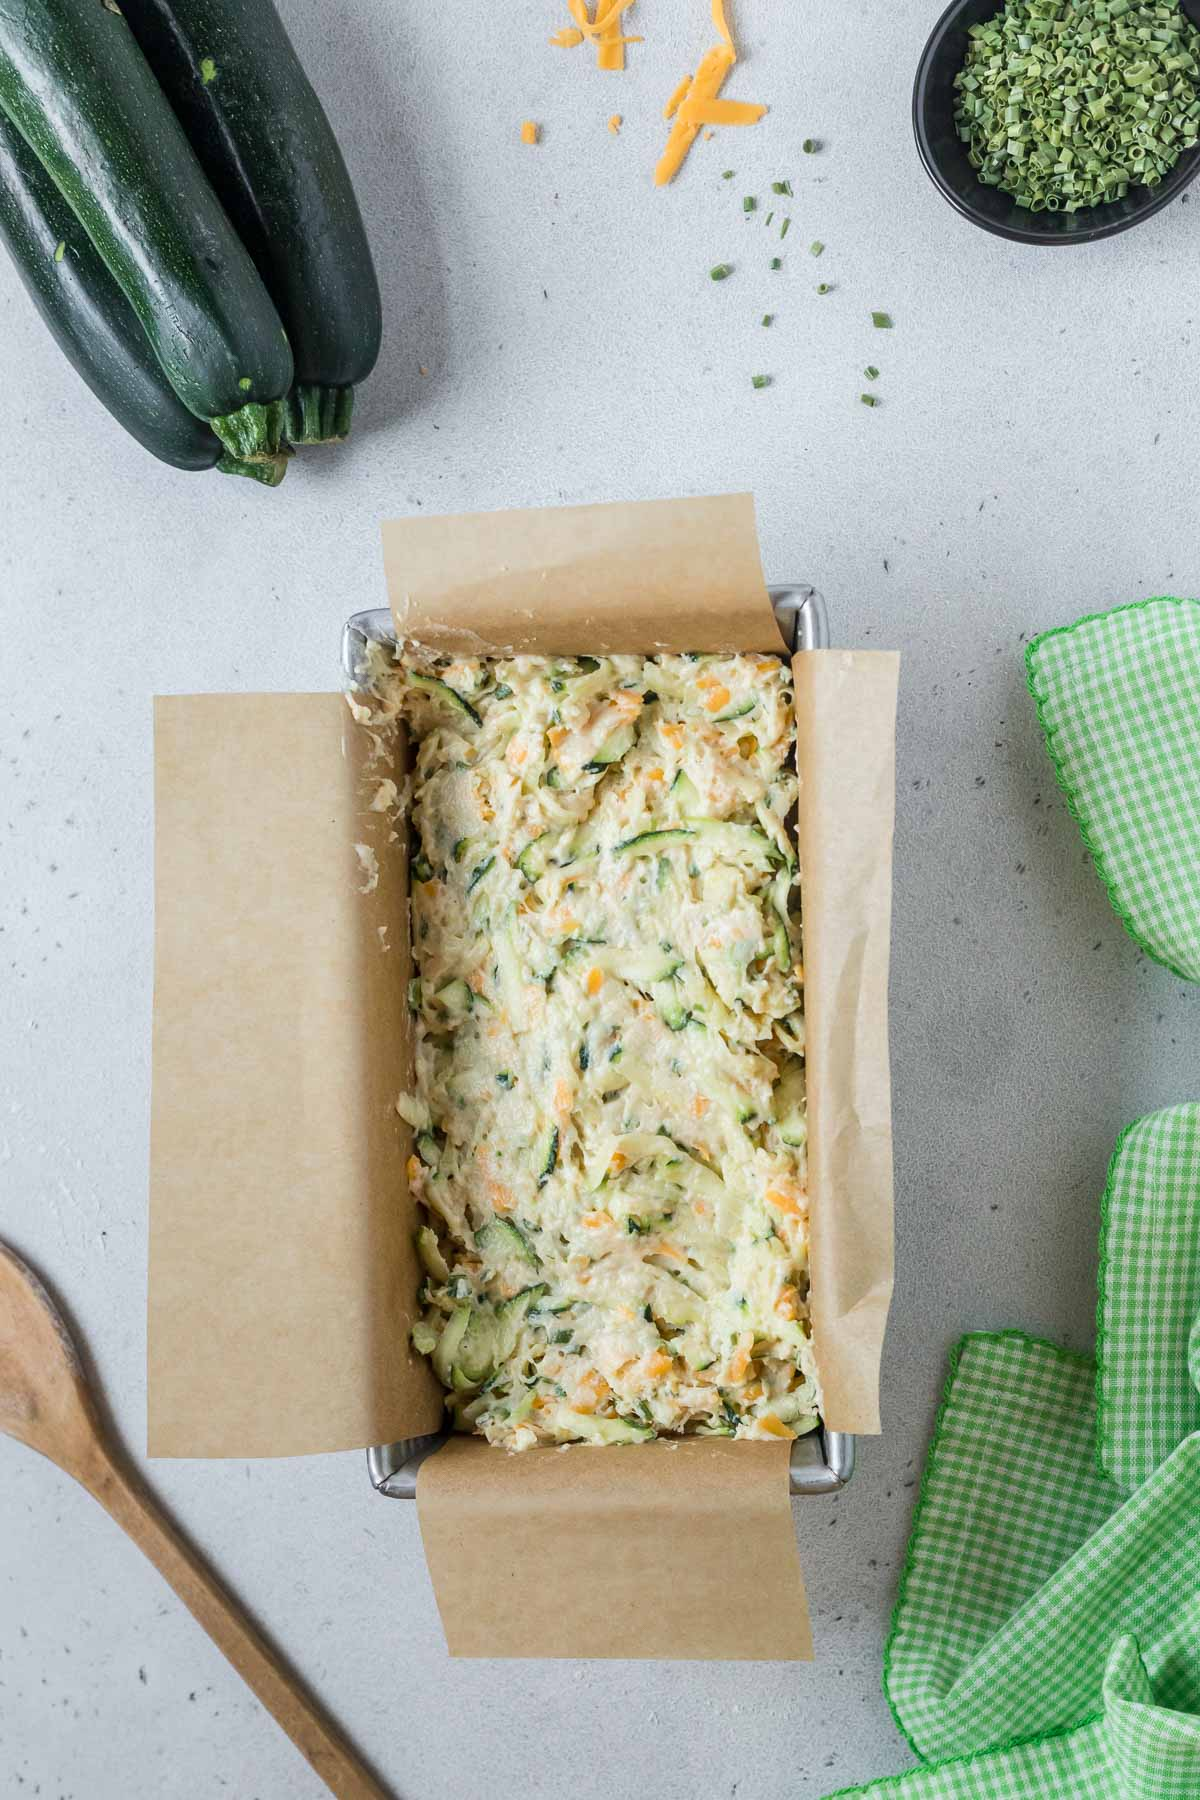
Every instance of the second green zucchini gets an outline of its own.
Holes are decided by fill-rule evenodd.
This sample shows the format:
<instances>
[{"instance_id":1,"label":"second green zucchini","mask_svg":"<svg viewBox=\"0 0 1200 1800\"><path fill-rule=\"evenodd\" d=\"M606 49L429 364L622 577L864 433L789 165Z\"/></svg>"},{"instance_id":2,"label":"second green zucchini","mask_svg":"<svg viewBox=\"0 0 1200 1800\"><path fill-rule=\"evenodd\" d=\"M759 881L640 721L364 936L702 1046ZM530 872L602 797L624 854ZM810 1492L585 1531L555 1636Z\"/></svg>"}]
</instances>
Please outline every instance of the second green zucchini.
<instances>
[{"instance_id":1,"label":"second green zucchini","mask_svg":"<svg viewBox=\"0 0 1200 1800\"><path fill-rule=\"evenodd\" d=\"M331 126L271 0L120 0L131 28L185 130L208 179L247 248L287 327L295 365L295 383L287 405L287 436L297 444L342 439L349 429L354 390L376 364L381 338L380 295L366 234L347 170Z\"/></svg>"}]
</instances>

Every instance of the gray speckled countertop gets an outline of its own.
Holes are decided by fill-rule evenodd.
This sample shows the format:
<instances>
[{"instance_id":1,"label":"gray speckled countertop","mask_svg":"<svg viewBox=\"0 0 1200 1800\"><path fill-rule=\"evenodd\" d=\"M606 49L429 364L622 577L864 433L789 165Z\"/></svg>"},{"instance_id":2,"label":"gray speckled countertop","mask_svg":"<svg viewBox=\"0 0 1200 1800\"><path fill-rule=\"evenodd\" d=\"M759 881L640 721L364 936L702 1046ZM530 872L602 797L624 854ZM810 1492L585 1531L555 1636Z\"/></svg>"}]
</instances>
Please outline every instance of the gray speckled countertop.
<instances>
[{"instance_id":1,"label":"gray speckled countertop","mask_svg":"<svg viewBox=\"0 0 1200 1800\"><path fill-rule=\"evenodd\" d=\"M964 1328L1016 1324L1085 1348L1091 1341L1098 1192L1118 1128L1145 1110L1197 1094L1200 995L1142 958L1118 927L1057 794L1023 686L1022 644L1037 629L1150 592L1194 592L1200 573L1194 478L1198 201L1100 246L1049 253L1005 246L961 224L927 184L909 140L909 82L936 0L738 0L744 62L727 91L772 103L763 125L701 144L673 191L651 188L663 99L709 40L706 6L640 0L628 74L601 76L587 54L543 47L564 8L518 7L452 36L443 9L355 1L333 12L282 5L340 132L371 222L387 298L388 349L347 450L299 459L280 493L162 470L113 428L59 359L7 266L0 268L0 496L0 1233L45 1269L81 1324L134 1450L144 1445L145 1235L151 946L151 695L154 691L333 687L342 618L383 600L376 525L381 515L747 488L756 491L767 571L823 588L838 641L903 651L893 1005L899 1281L885 1375L886 1438L862 1445L859 1473L843 1497L795 1507L821 1656L818 1665L456 1664L446 1660L412 1507L376 1499L358 1454L280 1464L158 1464L152 1481L406 1800L729 1796L804 1800L908 1762L879 1692L881 1648L948 1345ZM86 1496L29 1453L0 1440L0 1793L72 1800L269 1800L324 1791L140 1557ZM770 273L763 212L746 223L739 200L787 174L796 189L782 271ZM866 363L881 366L877 410L858 403ZM537 150L516 142L521 117L544 123ZM870 309L891 311L894 331L873 331Z\"/></svg>"}]
</instances>

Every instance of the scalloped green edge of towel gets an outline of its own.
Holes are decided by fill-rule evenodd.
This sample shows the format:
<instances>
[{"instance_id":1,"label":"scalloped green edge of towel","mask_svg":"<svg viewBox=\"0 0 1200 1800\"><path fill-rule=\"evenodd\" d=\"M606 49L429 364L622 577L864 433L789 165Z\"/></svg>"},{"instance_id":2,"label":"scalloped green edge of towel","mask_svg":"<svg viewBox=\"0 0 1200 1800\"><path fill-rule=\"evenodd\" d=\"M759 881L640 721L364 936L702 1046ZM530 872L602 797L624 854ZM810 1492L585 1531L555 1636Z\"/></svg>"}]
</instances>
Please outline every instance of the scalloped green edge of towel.
<instances>
[{"instance_id":1,"label":"scalloped green edge of towel","mask_svg":"<svg viewBox=\"0 0 1200 1800\"><path fill-rule=\"evenodd\" d=\"M1143 1117L1122 1130L1111 1157L1102 1199L1096 1335L1096 1467L1129 1493L1152 1475L1179 1441L1200 1428L1200 1395L1189 1374L1188 1337L1200 1312L1200 1102L1185 1102Z\"/></svg>"},{"instance_id":2,"label":"scalloped green edge of towel","mask_svg":"<svg viewBox=\"0 0 1200 1800\"><path fill-rule=\"evenodd\" d=\"M1021 1800L1051 1800L1052 1796L1112 1795L1112 1800L1194 1800L1200 1767L1200 1718L1158 1704L1135 1636L1123 1633L1116 1639L1106 1661L1102 1684L1103 1706L1070 1728L1047 1732L838 1791L827 1800L888 1794L909 1795L915 1800Z\"/></svg>"},{"instance_id":3,"label":"scalloped green edge of towel","mask_svg":"<svg viewBox=\"0 0 1200 1800\"><path fill-rule=\"evenodd\" d=\"M824 1800L868 1800L875 1794L893 1793L906 1787L913 1792L914 1778L923 1776L932 1777L943 1772L951 1779L959 1773L989 1764L995 1767L995 1759L1017 1749L1034 1749L1070 1738L1085 1730L1092 1729L1104 1719L1104 1713L1097 1711L1073 1727L995 1747L980 1750L940 1763L925 1764L897 1775L878 1777L864 1784L835 1790Z\"/></svg>"},{"instance_id":4,"label":"scalloped green edge of towel","mask_svg":"<svg viewBox=\"0 0 1200 1800\"><path fill-rule=\"evenodd\" d=\"M1186 981L1200 981L1200 944L1188 946L1183 957L1161 941L1156 946L1134 915L1135 894L1130 880L1123 881L1112 868L1112 856L1101 840L1105 832L1078 786L1071 782L1057 741L1064 727L1048 718L1052 697L1040 677L1039 663L1047 646L1064 637L1072 637L1086 629L1127 615L1162 608L1195 608L1197 623L1197 666L1200 670L1200 600L1173 596L1157 596L1104 612L1085 615L1074 623L1039 634L1026 648L1025 659L1027 681L1059 786L1116 913L1128 935L1154 961ZM1200 869L1200 825L1197 826L1196 864ZM1198 761L1200 757L1200 722L1197 726Z\"/></svg>"},{"instance_id":5,"label":"scalloped green edge of towel","mask_svg":"<svg viewBox=\"0 0 1200 1800\"><path fill-rule=\"evenodd\" d=\"M923 1539L930 1493L938 1473L940 1448L961 1360L972 1344L989 1343L995 1344L1014 1343L1041 1350L1069 1367L1094 1375L1095 1359L1016 1328L965 1333L951 1348L948 1365L912 1518L910 1533L884 1648L882 1684L884 1696L896 1728L917 1757L925 1763L927 1757L905 1726L892 1694L892 1650L906 1604L914 1564ZM1030 1740L1014 1739L1011 1744L991 1747L989 1753ZM962 1760L971 1761L985 1752L977 1752ZM843 1792L859 1792L854 1788Z\"/></svg>"}]
</instances>

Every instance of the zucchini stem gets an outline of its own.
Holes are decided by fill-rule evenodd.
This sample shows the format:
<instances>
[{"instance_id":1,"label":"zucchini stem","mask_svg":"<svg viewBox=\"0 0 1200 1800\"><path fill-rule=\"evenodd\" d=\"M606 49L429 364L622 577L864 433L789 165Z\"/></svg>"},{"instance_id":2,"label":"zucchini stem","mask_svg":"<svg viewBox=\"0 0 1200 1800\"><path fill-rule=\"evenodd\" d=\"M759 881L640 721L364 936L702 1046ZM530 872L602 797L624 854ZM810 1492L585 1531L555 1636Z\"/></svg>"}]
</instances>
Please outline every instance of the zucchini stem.
<instances>
[{"instance_id":1,"label":"zucchini stem","mask_svg":"<svg viewBox=\"0 0 1200 1800\"><path fill-rule=\"evenodd\" d=\"M232 456L241 460L257 461L278 456L284 442L284 404L281 400L267 403L250 402L230 414L212 418L210 422L215 432Z\"/></svg>"},{"instance_id":2,"label":"zucchini stem","mask_svg":"<svg viewBox=\"0 0 1200 1800\"><path fill-rule=\"evenodd\" d=\"M277 487L286 473L291 450L287 446L276 456L247 460L225 453L216 464L218 472L247 477L271 488Z\"/></svg>"},{"instance_id":3,"label":"zucchini stem","mask_svg":"<svg viewBox=\"0 0 1200 1800\"><path fill-rule=\"evenodd\" d=\"M291 443L309 445L341 441L349 435L354 401L354 386L332 387L319 384L297 382L285 400L285 436Z\"/></svg>"}]
</instances>

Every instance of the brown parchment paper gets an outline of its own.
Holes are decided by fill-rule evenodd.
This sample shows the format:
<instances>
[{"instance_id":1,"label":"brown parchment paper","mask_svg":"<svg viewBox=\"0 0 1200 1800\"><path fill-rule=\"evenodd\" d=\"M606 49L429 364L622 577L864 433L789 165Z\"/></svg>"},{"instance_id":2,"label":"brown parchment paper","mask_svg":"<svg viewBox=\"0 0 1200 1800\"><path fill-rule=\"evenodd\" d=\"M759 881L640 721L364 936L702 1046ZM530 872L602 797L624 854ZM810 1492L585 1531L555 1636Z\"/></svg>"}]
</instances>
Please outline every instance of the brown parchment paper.
<instances>
[{"instance_id":1,"label":"brown parchment paper","mask_svg":"<svg viewBox=\"0 0 1200 1800\"><path fill-rule=\"evenodd\" d=\"M466 655L486 655L502 650L541 654L642 653L667 650L780 652L781 637L766 593L751 495L725 496L394 520L383 523L385 577L398 636L433 649Z\"/></svg>"},{"instance_id":2,"label":"brown parchment paper","mask_svg":"<svg viewBox=\"0 0 1200 1800\"><path fill-rule=\"evenodd\" d=\"M417 1495L423 1541L451 1654L463 1656L809 1660L812 1642L788 1494L787 1445L695 1439L616 1449L537 1449L515 1455L497 1451L478 1438L454 1438L420 1467Z\"/></svg>"},{"instance_id":3,"label":"brown parchment paper","mask_svg":"<svg viewBox=\"0 0 1200 1800\"><path fill-rule=\"evenodd\" d=\"M404 1135L393 1105L406 1063L407 875L405 850L371 802L387 767L364 767L374 745L353 725L341 695L182 696L156 700L156 929L148 1348L150 1453L158 1455L246 1457L355 1447L437 1427L443 1410L435 1378L406 1342L419 1280L403 1198Z\"/></svg>"},{"instance_id":4,"label":"brown parchment paper","mask_svg":"<svg viewBox=\"0 0 1200 1800\"><path fill-rule=\"evenodd\" d=\"M431 1371L407 1347L418 1281L395 1095L408 1065L406 847L369 800L379 781L378 745L333 696L183 698L157 702L157 933L151 1219L150 1437L156 1455L275 1455L388 1441L436 1429L442 1408ZM460 1654L805 1657L811 1650L786 1488L786 1446L697 1441L608 1450L538 1450L513 1458L477 1440L454 1440L425 1462L418 1487L422 1526L448 1640ZM879 1348L890 1280L890 1169L885 1028L894 660L815 653L796 659L813 1185L813 1304L828 1423L836 1429L876 1430ZM763 581L750 499L728 498L391 523L384 530L389 589L399 631L425 644L474 654L507 646L536 653L781 648ZM487 1633L476 1617L500 1570L513 1617L486 1603Z\"/></svg>"},{"instance_id":5,"label":"brown parchment paper","mask_svg":"<svg viewBox=\"0 0 1200 1800\"><path fill-rule=\"evenodd\" d=\"M821 1380L824 1422L836 1431L878 1433L880 1360L893 1279L891 1108L887 1020L898 657L891 653L824 650L793 657L800 792L797 831L803 913L810 1222L810 1268L814 1347Z\"/></svg>"}]
</instances>

